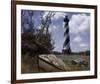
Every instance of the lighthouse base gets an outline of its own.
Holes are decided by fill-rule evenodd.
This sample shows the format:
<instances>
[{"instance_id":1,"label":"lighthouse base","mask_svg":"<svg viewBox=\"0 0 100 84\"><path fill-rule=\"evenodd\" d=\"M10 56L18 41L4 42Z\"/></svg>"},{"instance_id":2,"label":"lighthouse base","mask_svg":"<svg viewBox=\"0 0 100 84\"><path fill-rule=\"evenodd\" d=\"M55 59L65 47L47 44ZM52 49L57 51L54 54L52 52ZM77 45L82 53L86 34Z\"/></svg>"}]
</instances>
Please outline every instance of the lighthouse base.
<instances>
[{"instance_id":1,"label":"lighthouse base","mask_svg":"<svg viewBox=\"0 0 100 84\"><path fill-rule=\"evenodd\" d=\"M63 49L62 52L64 54L71 54L71 49Z\"/></svg>"}]
</instances>

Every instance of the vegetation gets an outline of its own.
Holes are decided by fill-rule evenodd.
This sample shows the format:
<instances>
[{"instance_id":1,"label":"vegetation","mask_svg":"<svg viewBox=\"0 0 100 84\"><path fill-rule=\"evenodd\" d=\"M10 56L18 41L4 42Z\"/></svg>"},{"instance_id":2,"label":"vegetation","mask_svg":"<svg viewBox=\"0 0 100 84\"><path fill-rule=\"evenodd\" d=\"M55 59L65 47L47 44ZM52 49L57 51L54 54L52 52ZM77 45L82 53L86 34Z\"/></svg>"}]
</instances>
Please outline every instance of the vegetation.
<instances>
[{"instance_id":1,"label":"vegetation","mask_svg":"<svg viewBox=\"0 0 100 84\"><path fill-rule=\"evenodd\" d=\"M43 15L44 14L40 13L41 17L41 20L40 25L41 23L40 29L36 28L34 28L34 22L33 20L34 12L30 10L22 10L21 13L21 23L22 21L21 25L22 23L21 28L22 32L21 37L21 41L22 57L22 73L29 72L34 72L38 71L38 55L40 54L44 54L48 53L47 54L51 53L51 52L54 48L54 43L51 37L51 35L48 31L49 26L51 23L51 19L54 15L54 13L52 12L48 12L48 13L44 18ZM34 63L31 62L34 61ZM34 71L33 69L34 67Z\"/></svg>"},{"instance_id":2,"label":"vegetation","mask_svg":"<svg viewBox=\"0 0 100 84\"><path fill-rule=\"evenodd\" d=\"M21 36L21 46L22 52L21 69L22 73L28 73L39 72L38 63L39 63L38 56L40 54L50 54L50 53L54 54L64 61L64 62L66 65L66 67L68 70L69 71L85 70L89 70L89 64L87 68L87 66L81 66L77 64L75 65L72 64L70 59L78 58L78 56L72 56L75 55L84 55L85 52L85 55L89 55L84 58L89 62L89 59L90 51L83 52L77 53L71 53L71 56L69 56L66 58L67 55L64 57L62 53L57 51L53 51L54 47L54 41L52 40L51 33L49 31L49 27L51 24L52 23L52 19L51 18L56 14L53 12L48 12L44 17L42 13L40 13L41 19L39 28L35 28L34 23L34 12L30 10L22 10L21 13L21 31L22 29ZM66 41L65 44L66 46ZM59 56L60 55L62 56Z\"/></svg>"},{"instance_id":3,"label":"vegetation","mask_svg":"<svg viewBox=\"0 0 100 84\"><path fill-rule=\"evenodd\" d=\"M44 18L43 15L44 14L40 13L41 17L41 20L40 25L41 23L40 29L36 28L34 28L34 24L33 20L34 12L30 10L31 11L25 10L24 10L20 13L22 13L21 16L22 14L21 18L22 16L21 20L22 18L22 54L25 54L27 52L31 52L31 51L36 53L38 54L40 54L36 52L41 52L42 54L40 46L44 48L43 49L42 48L43 53L48 53L47 50L50 51L54 49L54 43L51 37L51 35L48 31L49 26L51 23L51 19L54 15L54 13L52 12L48 12L48 13ZM43 50L44 49L44 52Z\"/></svg>"},{"instance_id":4,"label":"vegetation","mask_svg":"<svg viewBox=\"0 0 100 84\"><path fill-rule=\"evenodd\" d=\"M89 50L87 51L77 52L73 52L70 54L75 55L73 54L81 55L90 56L90 51Z\"/></svg>"},{"instance_id":5,"label":"vegetation","mask_svg":"<svg viewBox=\"0 0 100 84\"><path fill-rule=\"evenodd\" d=\"M81 55L73 54L75 55L57 55L57 57L63 60L66 65L66 67L67 67L71 68L67 71L81 71L90 70L90 57L86 55L87 56ZM86 65L82 64L73 64L72 60L78 60L76 59L81 59L86 60L84 61L88 63ZM66 56L67 56L67 57L66 58Z\"/></svg>"}]
</instances>

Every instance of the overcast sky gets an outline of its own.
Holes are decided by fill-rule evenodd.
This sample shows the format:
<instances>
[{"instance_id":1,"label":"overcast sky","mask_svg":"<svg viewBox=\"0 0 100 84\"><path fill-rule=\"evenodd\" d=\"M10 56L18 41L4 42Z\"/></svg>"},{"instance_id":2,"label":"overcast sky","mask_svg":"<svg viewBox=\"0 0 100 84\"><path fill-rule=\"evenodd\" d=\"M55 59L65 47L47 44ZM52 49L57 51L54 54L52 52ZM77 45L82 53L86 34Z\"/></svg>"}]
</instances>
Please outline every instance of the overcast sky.
<instances>
[{"instance_id":1,"label":"overcast sky","mask_svg":"<svg viewBox=\"0 0 100 84\"><path fill-rule=\"evenodd\" d=\"M61 52L63 47L64 39L64 24L63 20L66 14L67 16L68 14L69 21L70 19L69 24L69 29L70 33L69 31L70 37L70 45L72 52L78 52L83 51L90 50L90 14L88 13L71 12L55 12L55 14L53 18L52 19L52 23L49 28L49 31L52 35L52 39L54 40L55 44L54 43L55 48L54 51L59 51ZM44 17L48 12L46 11L34 11L34 15L33 19L34 17L33 21L34 19L35 24L34 24L36 28L39 28L40 22L39 24L40 18L40 12L43 12Z\"/></svg>"}]
</instances>

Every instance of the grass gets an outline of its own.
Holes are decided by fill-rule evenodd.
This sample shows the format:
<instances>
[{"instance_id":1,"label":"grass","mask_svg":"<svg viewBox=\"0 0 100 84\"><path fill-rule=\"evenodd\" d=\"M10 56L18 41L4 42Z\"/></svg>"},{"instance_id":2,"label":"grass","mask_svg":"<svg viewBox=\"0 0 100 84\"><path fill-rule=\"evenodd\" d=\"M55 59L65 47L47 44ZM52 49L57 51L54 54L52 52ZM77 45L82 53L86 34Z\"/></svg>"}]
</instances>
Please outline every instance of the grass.
<instances>
[{"instance_id":1,"label":"grass","mask_svg":"<svg viewBox=\"0 0 100 84\"><path fill-rule=\"evenodd\" d=\"M81 71L90 70L90 56L85 56L75 55L73 56L58 56L59 58L63 60L66 65L66 67L70 67L70 70L67 71ZM84 59L87 63L87 65L73 64L72 61L73 60L77 59L80 58Z\"/></svg>"},{"instance_id":2,"label":"grass","mask_svg":"<svg viewBox=\"0 0 100 84\"><path fill-rule=\"evenodd\" d=\"M34 73L38 72L37 62L36 59L29 56L24 56L24 58L22 58L21 63L21 73Z\"/></svg>"},{"instance_id":3,"label":"grass","mask_svg":"<svg viewBox=\"0 0 100 84\"><path fill-rule=\"evenodd\" d=\"M91 69L90 68L90 56L84 56L76 55L72 56L71 54L71 56L65 55L57 55L58 58L62 59L66 66L67 70L65 71L83 71ZM25 74L26 73L34 73L47 72L47 71L40 70L39 72L37 65L38 67L37 63L38 65L36 58L35 57L33 58L29 56L28 57L27 55L23 57L22 55L21 66L21 72ZM87 61L88 63L87 67L86 65L72 64L72 60L74 60L80 58L80 57Z\"/></svg>"}]
</instances>

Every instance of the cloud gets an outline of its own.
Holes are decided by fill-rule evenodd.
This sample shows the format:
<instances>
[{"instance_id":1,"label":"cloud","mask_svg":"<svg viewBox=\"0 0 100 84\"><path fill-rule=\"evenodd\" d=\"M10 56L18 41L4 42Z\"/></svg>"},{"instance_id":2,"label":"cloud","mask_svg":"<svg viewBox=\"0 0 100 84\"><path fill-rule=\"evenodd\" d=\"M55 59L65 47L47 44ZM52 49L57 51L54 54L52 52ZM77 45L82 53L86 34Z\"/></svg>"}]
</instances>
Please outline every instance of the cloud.
<instances>
[{"instance_id":1,"label":"cloud","mask_svg":"<svg viewBox=\"0 0 100 84\"><path fill-rule=\"evenodd\" d=\"M78 36L74 38L73 41L74 42L81 42L82 40L83 39L79 36Z\"/></svg>"},{"instance_id":2,"label":"cloud","mask_svg":"<svg viewBox=\"0 0 100 84\"><path fill-rule=\"evenodd\" d=\"M73 33L81 33L86 31L89 30L90 26L90 16L89 16L85 14L76 14L72 15L72 16L69 23L70 32Z\"/></svg>"},{"instance_id":3,"label":"cloud","mask_svg":"<svg viewBox=\"0 0 100 84\"><path fill-rule=\"evenodd\" d=\"M67 13L61 12L56 12L53 18L53 20L56 20L60 18L64 18L66 14Z\"/></svg>"},{"instance_id":4,"label":"cloud","mask_svg":"<svg viewBox=\"0 0 100 84\"><path fill-rule=\"evenodd\" d=\"M43 18L45 21L46 17L47 16L49 15L47 14L55 14L55 12L53 12L47 11L43 13ZM54 18L54 16L52 16L51 19L52 21Z\"/></svg>"},{"instance_id":5,"label":"cloud","mask_svg":"<svg viewBox=\"0 0 100 84\"><path fill-rule=\"evenodd\" d=\"M53 32L53 31L57 30L57 26L53 25L52 24L49 28L49 32Z\"/></svg>"},{"instance_id":6,"label":"cloud","mask_svg":"<svg viewBox=\"0 0 100 84\"><path fill-rule=\"evenodd\" d=\"M49 12L44 12L43 17L44 19L48 14Z\"/></svg>"},{"instance_id":7,"label":"cloud","mask_svg":"<svg viewBox=\"0 0 100 84\"><path fill-rule=\"evenodd\" d=\"M85 51L90 49L89 44L85 43L80 43L79 46L81 50Z\"/></svg>"},{"instance_id":8,"label":"cloud","mask_svg":"<svg viewBox=\"0 0 100 84\"><path fill-rule=\"evenodd\" d=\"M84 43L82 42L77 43L73 42L72 44L71 42L71 47L73 50L73 52L77 52L89 50L90 48L89 44L85 42Z\"/></svg>"},{"instance_id":9,"label":"cloud","mask_svg":"<svg viewBox=\"0 0 100 84\"><path fill-rule=\"evenodd\" d=\"M90 49L90 42L86 40L86 38L85 37L80 35L80 33L78 36L78 34L72 38L74 38L75 39L71 39L71 43L70 43L72 51L74 52L85 51Z\"/></svg>"},{"instance_id":10,"label":"cloud","mask_svg":"<svg viewBox=\"0 0 100 84\"><path fill-rule=\"evenodd\" d=\"M89 37L90 29L90 16L86 15L88 14L83 13L81 14L73 14L71 17L69 24L70 35L71 43L71 47L72 51L76 52L88 50L90 49L90 39L89 41L90 35Z\"/></svg>"},{"instance_id":11,"label":"cloud","mask_svg":"<svg viewBox=\"0 0 100 84\"><path fill-rule=\"evenodd\" d=\"M57 44L54 44L55 48L54 47L54 51L60 51L61 52L63 47L62 43L63 45L63 41L62 40L58 40L54 42Z\"/></svg>"},{"instance_id":12,"label":"cloud","mask_svg":"<svg viewBox=\"0 0 100 84\"><path fill-rule=\"evenodd\" d=\"M88 45L84 43L79 44L80 47L87 47Z\"/></svg>"},{"instance_id":13,"label":"cloud","mask_svg":"<svg viewBox=\"0 0 100 84\"><path fill-rule=\"evenodd\" d=\"M53 12L51 13L55 13L54 17L51 19L56 20L60 18L64 18L66 14L67 16L67 13L63 12ZM46 11L45 13L44 11L43 18L45 18L45 16L47 16L50 11Z\"/></svg>"}]
</instances>

